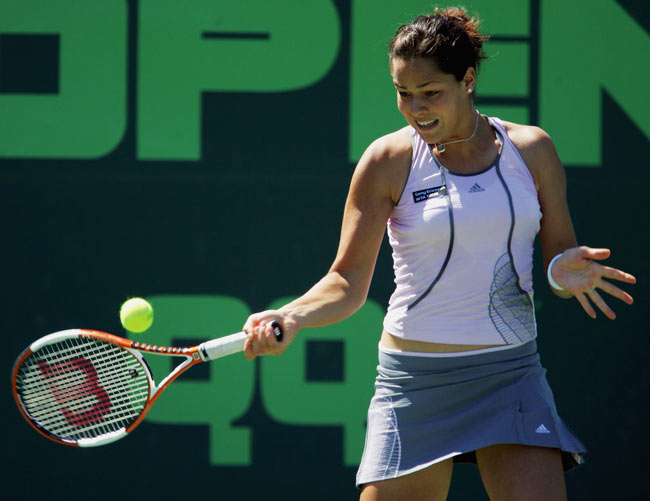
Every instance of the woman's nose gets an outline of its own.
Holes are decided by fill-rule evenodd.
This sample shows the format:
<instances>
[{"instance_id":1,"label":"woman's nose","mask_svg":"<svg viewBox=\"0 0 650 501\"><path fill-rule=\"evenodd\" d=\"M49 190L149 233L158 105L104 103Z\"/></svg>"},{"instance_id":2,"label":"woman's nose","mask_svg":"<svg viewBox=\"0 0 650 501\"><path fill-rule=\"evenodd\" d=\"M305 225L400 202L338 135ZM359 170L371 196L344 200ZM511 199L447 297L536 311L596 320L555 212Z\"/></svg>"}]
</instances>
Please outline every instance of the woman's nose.
<instances>
[{"instance_id":1,"label":"woman's nose","mask_svg":"<svg viewBox=\"0 0 650 501\"><path fill-rule=\"evenodd\" d=\"M411 113L414 114L425 112L428 110L428 107L425 99L414 97L411 101Z\"/></svg>"}]
</instances>

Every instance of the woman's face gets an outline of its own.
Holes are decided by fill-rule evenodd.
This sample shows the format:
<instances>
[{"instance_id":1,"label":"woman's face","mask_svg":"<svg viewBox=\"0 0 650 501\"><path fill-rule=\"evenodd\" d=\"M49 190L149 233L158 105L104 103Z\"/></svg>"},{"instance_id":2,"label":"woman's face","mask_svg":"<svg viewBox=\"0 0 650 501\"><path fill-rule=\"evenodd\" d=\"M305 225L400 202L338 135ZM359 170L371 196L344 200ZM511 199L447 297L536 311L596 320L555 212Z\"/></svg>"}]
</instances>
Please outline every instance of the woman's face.
<instances>
[{"instance_id":1,"label":"woman's face","mask_svg":"<svg viewBox=\"0 0 650 501\"><path fill-rule=\"evenodd\" d=\"M397 103L399 111L403 114L407 121L421 136L429 144L441 143L464 138L467 134L467 123L474 125L474 113L470 89L473 90L476 79L475 69L469 67L465 76L459 83L452 74L442 72L434 61L420 57L411 60L393 59L390 65L393 81L397 91Z\"/></svg>"}]
</instances>

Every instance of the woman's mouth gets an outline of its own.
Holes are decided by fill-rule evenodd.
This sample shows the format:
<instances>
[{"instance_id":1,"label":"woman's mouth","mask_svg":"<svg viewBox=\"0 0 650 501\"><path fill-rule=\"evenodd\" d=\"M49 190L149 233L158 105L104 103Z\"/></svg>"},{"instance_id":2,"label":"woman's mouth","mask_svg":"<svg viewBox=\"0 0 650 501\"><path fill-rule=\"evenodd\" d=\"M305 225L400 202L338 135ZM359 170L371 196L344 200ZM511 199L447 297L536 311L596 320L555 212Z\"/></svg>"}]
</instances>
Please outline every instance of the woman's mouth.
<instances>
[{"instance_id":1,"label":"woman's mouth","mask_svg":"<svg viewBox=\"0 0 650 501\"><path fill-rule=\"evenodd\" d=\"M435 120L425 120L421 121L419 120L415 120L415 122L420 129L423 130L430 130L434 128L438 123L438 119L433 119Z\"/></svg>"}]
</instances>

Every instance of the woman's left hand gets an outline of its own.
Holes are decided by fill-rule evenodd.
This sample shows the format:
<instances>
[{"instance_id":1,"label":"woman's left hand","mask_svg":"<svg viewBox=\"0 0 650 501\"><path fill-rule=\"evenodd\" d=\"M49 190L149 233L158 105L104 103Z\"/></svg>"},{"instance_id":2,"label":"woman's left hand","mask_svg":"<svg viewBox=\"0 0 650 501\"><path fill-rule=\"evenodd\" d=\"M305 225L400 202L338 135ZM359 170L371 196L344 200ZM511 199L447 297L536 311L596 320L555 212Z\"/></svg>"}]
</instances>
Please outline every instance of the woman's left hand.
<instances>
[{"instance_id":1,"label":"woman's left hand","mask_svg":"<svg viewBox=\"0 0 650 501\"><path fill-rule=\"evenodd\" d=\"M592 305L597 306L609 319L615 319L616 315L602 298L598 289L611 295L628 304L633 304L633 297L604 278L616 280L631 284L636 283L636 278L630 274L617 269L599 264L595 261L605 259L610 256L610 249L597 249L584 246L568 249L556 260L551 271L553 279L568 292L574 295L589 316L595 318L596 312Z\"/></svg>"}]
</instances>

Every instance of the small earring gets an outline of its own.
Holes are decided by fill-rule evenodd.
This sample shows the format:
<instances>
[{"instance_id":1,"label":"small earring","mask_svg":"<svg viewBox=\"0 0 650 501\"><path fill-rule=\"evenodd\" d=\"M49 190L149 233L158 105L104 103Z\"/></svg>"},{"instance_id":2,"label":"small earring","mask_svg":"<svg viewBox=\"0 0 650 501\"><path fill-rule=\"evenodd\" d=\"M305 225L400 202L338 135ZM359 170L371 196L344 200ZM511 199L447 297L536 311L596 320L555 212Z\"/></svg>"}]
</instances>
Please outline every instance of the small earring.
<instances>
[{"instance_id":1,"label":"small earring","mask_svg":"<svg viewBox=\"0 0 650 501\"><path fill-rule=\"evenodd\" d=\"M467 92L470 94L474 91L473 90L472 88L469 88Z\"/></svg>"}]
</instances>

